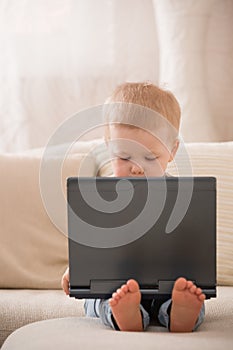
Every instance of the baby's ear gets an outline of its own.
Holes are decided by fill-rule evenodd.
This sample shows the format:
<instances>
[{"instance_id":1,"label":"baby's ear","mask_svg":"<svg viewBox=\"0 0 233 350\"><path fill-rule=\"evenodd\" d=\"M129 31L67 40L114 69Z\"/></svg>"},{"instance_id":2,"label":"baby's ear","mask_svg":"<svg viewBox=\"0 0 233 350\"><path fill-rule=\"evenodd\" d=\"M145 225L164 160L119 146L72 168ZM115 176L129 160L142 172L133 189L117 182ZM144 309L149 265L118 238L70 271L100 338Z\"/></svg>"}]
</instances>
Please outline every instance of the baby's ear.
<instances>
[{"instance_id":1,"label":"baby's ear","mask_svg":"<svg viewBox=\"0 0 233 350\"><path fill-rule=\"evenodd\" d=\"M169 160L168 162L174 161L173 160L174 158L178 149L180 141L179 143L179 139L176 139L174 143L173 147L171 151Z\"/></svg>"}]
</instances>

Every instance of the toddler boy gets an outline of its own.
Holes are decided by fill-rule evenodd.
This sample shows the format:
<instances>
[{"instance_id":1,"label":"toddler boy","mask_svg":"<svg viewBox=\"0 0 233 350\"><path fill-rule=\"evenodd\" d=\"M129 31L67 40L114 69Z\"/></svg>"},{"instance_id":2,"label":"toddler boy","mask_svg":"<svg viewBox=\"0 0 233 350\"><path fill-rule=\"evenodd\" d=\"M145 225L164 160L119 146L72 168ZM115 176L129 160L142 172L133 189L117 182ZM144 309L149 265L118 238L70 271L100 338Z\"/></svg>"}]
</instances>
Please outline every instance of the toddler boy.
<instances>
[{"instance_id":1,"label":"toddler boy","mask_svg":"<svg viewBox=\"0 0 233 350\"><path fill-rule=\"evenodd\" d=\"M150 83L125 83L117 87L106 103L104 111L106 125L105 134L105 139L111 154L113 175L119 177L131 177L168 176L166 172L167 164L172 161L177 151L179 144L178 138L180 122L180 107L173 94ZM142 300L138 283L134 279L130 279L112 294L110 300L90 299L85 301L86 316L100 317L104 324L122 331L140 331L145 330L152 320L154 305L158 302L154 299L148 306L148 301ZM158 321L172 332L190 332L197 329L204 318L204 304L205 296L200 288L196 287L193 283L180 276L173 285L172 298L163 302L158 311ZM69 275L68 268L62 277L62 285L64 290L68 295Z\"/></svg>"}]
</instances>

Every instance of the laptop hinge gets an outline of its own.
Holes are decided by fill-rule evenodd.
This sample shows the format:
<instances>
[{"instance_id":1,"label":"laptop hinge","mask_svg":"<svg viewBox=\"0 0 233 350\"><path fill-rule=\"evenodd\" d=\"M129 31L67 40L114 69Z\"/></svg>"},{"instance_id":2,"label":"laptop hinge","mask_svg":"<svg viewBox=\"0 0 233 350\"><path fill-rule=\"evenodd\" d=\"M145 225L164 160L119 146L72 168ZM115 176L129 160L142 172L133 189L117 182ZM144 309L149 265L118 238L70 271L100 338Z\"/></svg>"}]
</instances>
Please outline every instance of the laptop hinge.
<instances>
[{"instance_id":1,"label":"laptop hinge","mask_svg":"<svg viewBox=\"0 0 233 350\"><path fill-rule=\"evenodd\" d=\"M122 285L126 283L127 280L91 280L90 283L90 289L91 293L112 293Z\"/></svg>"},{"instance_id":2,"label":"laptop hinge","mask_svg":"<svg viewBox=\"0 0 233 350\"><path fill-rule=\"evenodd\" d=\"M173 286L175 282L175 280L165 280L163 281L159 281L158 286L158 294L170 294L172 292Z\"/></svg>"}]
</instances>

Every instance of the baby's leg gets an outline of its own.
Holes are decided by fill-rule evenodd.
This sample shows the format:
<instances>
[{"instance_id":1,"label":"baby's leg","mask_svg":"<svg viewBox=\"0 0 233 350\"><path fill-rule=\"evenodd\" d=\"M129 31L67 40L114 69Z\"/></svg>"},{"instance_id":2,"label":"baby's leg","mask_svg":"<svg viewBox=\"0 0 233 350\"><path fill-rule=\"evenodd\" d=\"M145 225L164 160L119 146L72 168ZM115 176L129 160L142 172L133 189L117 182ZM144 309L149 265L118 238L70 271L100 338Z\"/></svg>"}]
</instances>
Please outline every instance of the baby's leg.
<instances>
[{"instance_id":1,"label":"baby's leg","mask_svg":"<svg viewBox=\"0 0 233 350\"><path fill-rule=\"evenodd\" d=\"M125 331L143 331L142 313L141 315L140 305L141 295L138 283L134 280L131 279L114 293L113 293L112 297L109 301L110 306L115 320L120 330Z\"/></svg>"},{"instance_id":2,"label":"baby's leg","mask_svg":"<svg viewBox=\"0 0 233 350\"><path fill-rule=\"evenodd\" d=\"M173 288L172 295L172 303L170 317L170 332L191 332L194 328L205 299L205 295L203 294L201 289L196 287L192 282L187 280L183 278L179 278L175 283Z\"/></svg>"},{"instance_id":3,"label":"baby's leg","mask_svg":"<svg viewBox=\"0 0 233 350\"><path fill-rule=\"evenodd\" d=\"M101 300L99 299L86 299L84 305L85 315L88 317L99 317L99 305Z\"/></svg>"}]
</instances>

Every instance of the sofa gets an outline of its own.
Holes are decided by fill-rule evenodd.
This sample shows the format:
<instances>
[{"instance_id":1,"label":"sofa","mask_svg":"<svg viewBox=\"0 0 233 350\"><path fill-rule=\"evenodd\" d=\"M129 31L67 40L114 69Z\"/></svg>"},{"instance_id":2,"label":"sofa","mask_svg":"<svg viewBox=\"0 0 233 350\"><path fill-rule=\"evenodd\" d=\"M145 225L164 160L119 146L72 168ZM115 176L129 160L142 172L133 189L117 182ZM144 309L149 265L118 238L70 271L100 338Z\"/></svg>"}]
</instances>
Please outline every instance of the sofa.
<instances>
[{"instance_id":1,"label":"sofa","mask_svg":"<svg viewBox=\"0 0 233 350\"><path fill-rule=\"evenodd\" d=\"M148 330L142 333L128 332L117 332L107 328L97 319L84 317L83 300L77 300L65 295L61 288L61 278L68 264L67 234L61 228L66 226L66 212L65 201L61 204L58 224L49 212L41 189L41 165L44 159L45 149L35 149L20 153L0 155L0 172L1 176L0 189L0 216L1 220L0 237L0 343L2 350L19 349L45 349L49 346L55 346L59 349L104 348L114 349L123 346L129 349L154 348L196 349L200 346L205 349L231 348L233 341L233 219L232 213L233 204L233 142L217 142L213 143L185 143L186 157L178 152L174 161L169 164L168 172L173 175L187 175L186 161L189 156L193 176L215 176L217 180L217 297L206 301L206 319L197 332L174 334L159 326L150 326ZM110 176L112 171L104 143L101 138L87 141L79 141L73 146L63 162L60 174L60 187L65 199L66 178L70 176ZM51 161L56 162L59 158L59 147L55 147Z\"/></svg>"}]
</instances>

